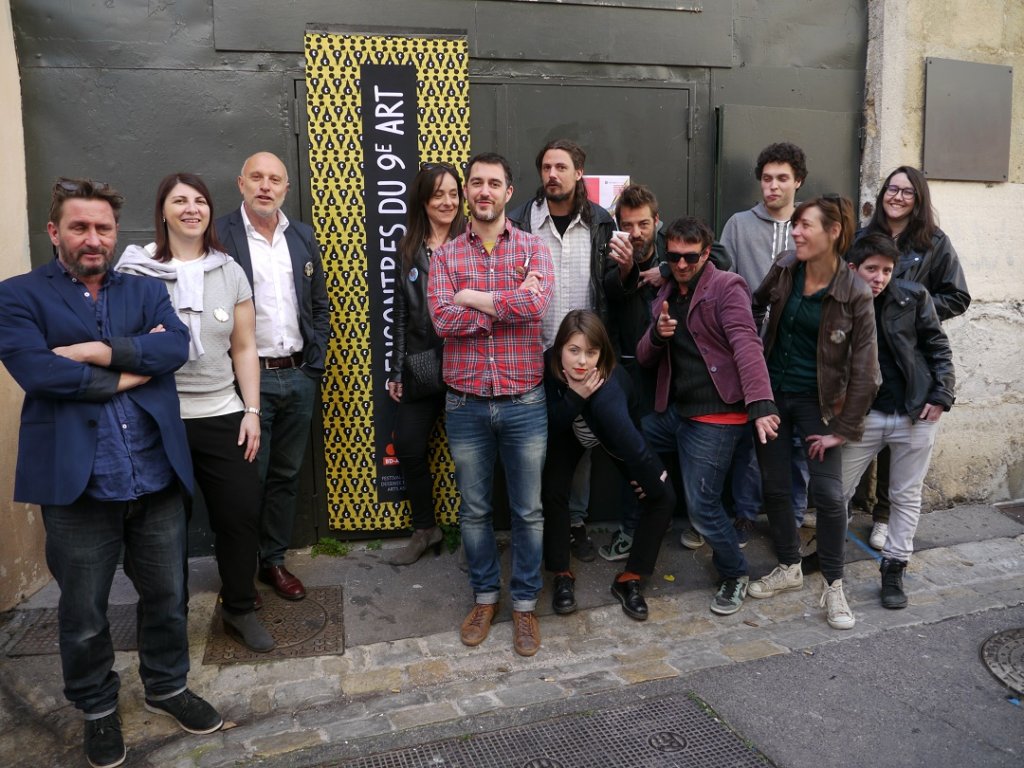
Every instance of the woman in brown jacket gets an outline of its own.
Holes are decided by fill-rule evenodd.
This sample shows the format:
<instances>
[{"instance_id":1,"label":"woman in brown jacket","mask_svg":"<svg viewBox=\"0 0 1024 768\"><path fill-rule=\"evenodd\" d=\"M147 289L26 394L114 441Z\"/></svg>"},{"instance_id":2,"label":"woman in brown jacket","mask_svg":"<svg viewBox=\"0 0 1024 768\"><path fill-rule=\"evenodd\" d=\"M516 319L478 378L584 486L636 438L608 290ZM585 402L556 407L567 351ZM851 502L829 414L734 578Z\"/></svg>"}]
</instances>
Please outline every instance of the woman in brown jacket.
<instances>
[{"instance_id":1,"label":"woman in brown jacket","mask_svg":"<svg viewBox=\"0 0 1024 768\"><path fill-rule=\"evenodd\" d=\"M775 402L782 416L777 439L757 446L765 506L779 563L768 575L750 584L748 594L759 599L802 587L800 544L793 510L789 467L793 429L800 435L806 447L810 477L809 487L817 508L818 555L825 583L821 603L826 608L828 624L837 629L851 629L856 622L843 593L842 582L847 518L842 486L841 444L862 436L864 421L880 383L872 293L866 284L845 268L841 257L851 246L855 228L851 201L831 194L800 204L791 218L795 250L781 254L753 296L755 317L766 324L764 346Z\"/></svg>"}]
</instances>

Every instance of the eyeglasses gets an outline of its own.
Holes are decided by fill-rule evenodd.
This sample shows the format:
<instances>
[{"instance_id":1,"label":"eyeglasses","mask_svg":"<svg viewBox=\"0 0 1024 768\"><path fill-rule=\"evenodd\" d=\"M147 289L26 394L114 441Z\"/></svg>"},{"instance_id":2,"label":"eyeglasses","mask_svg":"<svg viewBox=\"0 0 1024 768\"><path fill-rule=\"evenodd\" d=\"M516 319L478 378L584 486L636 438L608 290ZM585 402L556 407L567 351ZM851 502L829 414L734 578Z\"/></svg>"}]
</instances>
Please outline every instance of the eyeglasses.
<instances>
[{"instance_id":1,"label":"eyeglasses","mask_svg":"<svg viewBox=\"0 0 1024 768\"><path fill-rule=\"evenodd\" d=\"M667 251L665 255L668 262L672 264L675 264L684 259L686 263L692 265L697 264L703 255L703 251L680 253L671 251Z\"/></svg>"},{"instance_id":2,"label":"eyeglasses","mask_svg":"<svg viewBox=\"0 0 1024 768\"><path fill-rule=\"evenodd\" d=\"M916 190L912 187L903 188L896 185L889 185L885 187L885 195L891 197L899 197L905 200L913 200L916 195Z\"/></svg>"}]
</instances>

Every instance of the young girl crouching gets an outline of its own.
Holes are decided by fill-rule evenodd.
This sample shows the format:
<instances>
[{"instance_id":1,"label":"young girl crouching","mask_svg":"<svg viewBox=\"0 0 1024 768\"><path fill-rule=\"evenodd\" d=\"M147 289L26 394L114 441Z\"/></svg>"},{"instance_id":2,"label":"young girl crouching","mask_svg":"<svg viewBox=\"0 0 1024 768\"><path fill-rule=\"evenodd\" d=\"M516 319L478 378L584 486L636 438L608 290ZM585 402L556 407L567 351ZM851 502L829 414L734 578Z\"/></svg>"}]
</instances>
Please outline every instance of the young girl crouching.
<instances>
[{"instance_id":1,"label":"young girl crouching","mask_svg":"<svg viewBox=\"0 0 1024 768\"><path fill-rule=\"evenodd\" d=\"M603 446L626 481L633 487L640 501L641 515L625 570L615 578L611 588L627 615L639 621L647 620L648 609L641 591L641 578L653 574L662 539L670 522L676 498L663 465L638 429L630 378L615 362L615 355L605 327L597 315L590 310L572 310L562 321L552 347L545 354L545 383L548 411L548 451L543 474L542 495L545 522L544 555L547 570L554 575L553 610L560 614L570 614L577 609L574 593L575 578L570 569L570 520L568 500L574 470L586 447Z\"/></svg>"}]
</instances>

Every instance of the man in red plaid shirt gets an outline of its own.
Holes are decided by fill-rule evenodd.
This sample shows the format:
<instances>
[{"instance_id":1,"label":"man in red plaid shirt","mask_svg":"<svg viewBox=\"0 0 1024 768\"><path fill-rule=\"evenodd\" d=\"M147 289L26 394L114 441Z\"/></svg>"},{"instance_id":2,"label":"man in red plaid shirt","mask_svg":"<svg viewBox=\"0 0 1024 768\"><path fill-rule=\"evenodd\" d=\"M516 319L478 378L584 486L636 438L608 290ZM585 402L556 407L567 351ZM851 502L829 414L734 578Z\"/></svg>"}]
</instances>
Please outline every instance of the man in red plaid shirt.
<instances>
[{"instance_id":1,"label":"man in red plaid shirt","mask_svg":"<svg viewBox=\"0 0 1024 768\"><path fill-rule=\"evenodd\" d=\"M460 527L476 604L461 626L461 642L476 647L487 637L500 594L500 564L493 531L491 498L495 460L500 454L507 481L511 517L512 571L508 589L512 597L514 650L522 656L533 656L541 644L535 608L542 581L543 518L540 489L547 439L547 415L543 384L542 318L549 302L553 270L550 253L537 236L514 229L505 217L505 206L513 194L509 163L500 154L483 153L468 161L465 192L472 220L466 233L436 250L429 275L428 300L435 329L445 341L443 376L449 388L446 400L446 427L461 497Z\"/></svg>"}]
</instances>

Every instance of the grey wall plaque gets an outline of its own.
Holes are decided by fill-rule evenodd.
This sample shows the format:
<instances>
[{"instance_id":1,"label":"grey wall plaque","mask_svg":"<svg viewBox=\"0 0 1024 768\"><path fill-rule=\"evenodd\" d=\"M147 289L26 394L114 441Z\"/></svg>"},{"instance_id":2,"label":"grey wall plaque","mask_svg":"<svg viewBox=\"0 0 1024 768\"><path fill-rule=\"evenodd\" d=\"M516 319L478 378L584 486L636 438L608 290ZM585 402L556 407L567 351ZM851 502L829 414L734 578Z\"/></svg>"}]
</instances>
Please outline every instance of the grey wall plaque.
<instances>
[{"instance_id":1,"label":"grey wall plaque","mask_svg":"<svg viewBox=\"0 0 1024 768\"><path fill-rule=\"evenodd\" d=\"M927 177L937 179L1005 182L1008 178L1010 146L1013 68L1005 65L993 65L933 58L926 58L926 96L923 171Z\"/></svg>"}]
</instances>

